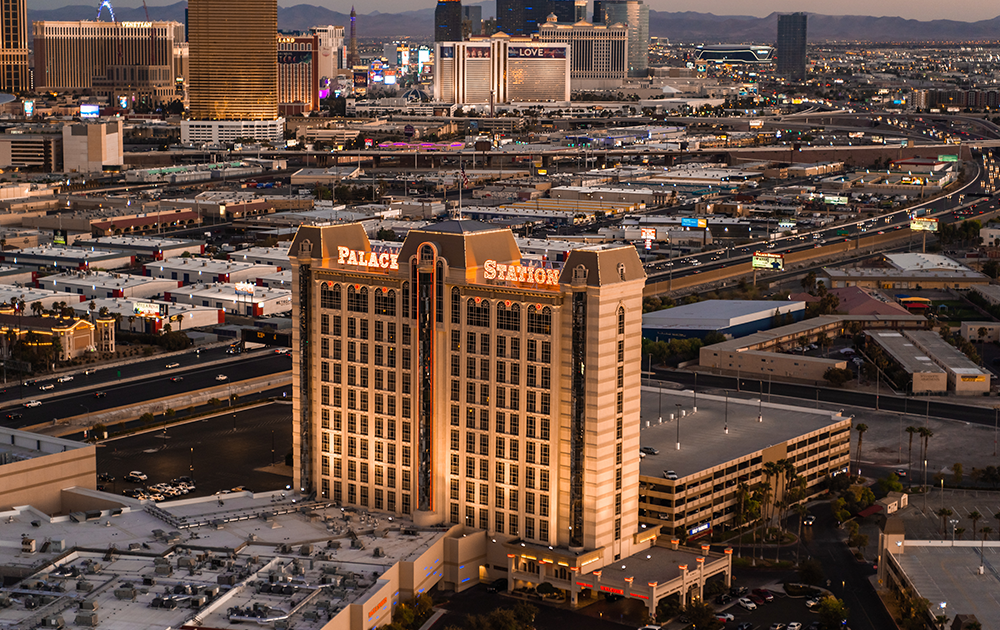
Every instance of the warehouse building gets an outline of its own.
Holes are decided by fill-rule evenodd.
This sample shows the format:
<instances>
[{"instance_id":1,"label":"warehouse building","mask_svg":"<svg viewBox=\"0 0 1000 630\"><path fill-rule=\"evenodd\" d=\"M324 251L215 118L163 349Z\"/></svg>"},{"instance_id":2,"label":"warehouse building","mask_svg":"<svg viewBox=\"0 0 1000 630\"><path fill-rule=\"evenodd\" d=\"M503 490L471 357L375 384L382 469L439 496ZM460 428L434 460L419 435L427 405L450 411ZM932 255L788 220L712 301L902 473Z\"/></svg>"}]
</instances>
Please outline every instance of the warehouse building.
<instances>
[{"instance_id":1,"label":"warehouse building","mask_svg":"<svg viewBox=\"0 0 1000 630\"><path fill-rule=\"evenodd\" d=\"M144 298L160 295L179 286L180 281L127 274L93 271L82 272L78 271L39 277L36 282L38 287L60 293L74 294L84 300L121 297Z\"/></svg>"},{"instance_id":2,"label":"warehouse building","mask_svg":"<svg viewBox=\"0 0 1000 630\"><path fill-rule=\"evenodd\" d=\"M731 338L741 337L787 323L789 319L793 321L801 321L805 314L805 301L735 300L707 300L643 314L642 333L644 338L658 341L679 338L703 338L710 333L719 333Z\"/></svg>"}]
</instances>

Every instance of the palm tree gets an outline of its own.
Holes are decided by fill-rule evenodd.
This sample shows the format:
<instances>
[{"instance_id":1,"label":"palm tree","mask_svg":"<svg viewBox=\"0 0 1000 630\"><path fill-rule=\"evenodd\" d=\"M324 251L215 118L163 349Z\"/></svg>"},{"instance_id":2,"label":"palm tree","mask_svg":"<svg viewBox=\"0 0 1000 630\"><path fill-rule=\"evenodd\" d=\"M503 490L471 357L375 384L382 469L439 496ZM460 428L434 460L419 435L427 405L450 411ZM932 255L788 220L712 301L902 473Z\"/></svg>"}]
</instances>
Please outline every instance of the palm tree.
<instances>
[{"instance_id":1,"label":"palm tree","mask_svg":"<svg viewBox=\"0 0 1000 630\"><path fill-rule=\"evenodd\" d=\"M942 536L944 536L945 531L945 520L954 514L953 510L946 508L941 508L934 513L941 518L941 528Z\"/></svg>"},{"instance_id":2,"label":"palm tree","mask_svg":"<svg viewBox=\"0 0 1000 630\"><path fill-rule=\"evenodd\" d=\"M929 440L933 435L933 431L926 427L919 427L918 432L923 441L923 453L922 457L924 469L924 475L926 479L927 452L929 445Z\"/></svg>"},{"instance_id":3,"label":"palm tree","mask_svg":"<svg viewBox=\"0 0 1000 630\"><path fill-rule=\"evenodd\" d=\"M912 441L915 433L919 432L916 426L907 426L906 431L909 435L908 460L908 469L909 467L908 475L912 478Z\"/></svg>"},{"instance_id":4,"label":"palm tree","mask_svg":"<svg viewBox=\"0 0 1000 630\"><path fill-rule=\"evenodd\" d=\"M1000 539L1000 511L999 511L993 515L994 519L996 519L998 523L998 530L997 528L998 534L998 539Z\"/></svg>"},{"instance_id":5,"label":"palm tree","mask_svg":"<svg viewBox=\"0 0 1000 630\"><path fill-rule=\"evenodd\" d=\"M976 527L977 523L983 516L980 512L974 510L967 515L967 518L972 521L972 528L973 536L978 531Z\"/></svg>"},{"instance_id":6,"label":"palm tree","mask_svg":"<svg viewBox=\"0 0 1000 630\"><path fill-rule=\"evenodd\" d=\"M869 429L868 425L864 423L860 423L854 428L858 433L858 452L857 467L860 472L861 457L863 441L863 437L864 433Z\"/></svg>"}]
</instances>

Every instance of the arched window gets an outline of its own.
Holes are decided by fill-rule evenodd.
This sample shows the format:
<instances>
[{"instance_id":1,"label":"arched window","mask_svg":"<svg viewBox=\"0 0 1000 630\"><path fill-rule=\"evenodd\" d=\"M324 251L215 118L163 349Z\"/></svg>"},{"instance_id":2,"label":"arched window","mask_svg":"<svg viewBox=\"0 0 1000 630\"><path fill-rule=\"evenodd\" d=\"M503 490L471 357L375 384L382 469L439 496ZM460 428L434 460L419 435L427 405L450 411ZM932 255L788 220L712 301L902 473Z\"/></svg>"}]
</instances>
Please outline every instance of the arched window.
<instances>
[{"instance_id":1,"label":"arched window","mask_svg":"<svg viewBox=\"0 0 1000 630\"><path fill-rule=\"evenodd\" d=\"M409 282L404 282L402 286L402 313L404 318L409 318L410 314L410 295Z\"/></svg>"},{"instance_id":2,"label":"arched window","mask_svg":"<svg viewBox=\"0 0 1000 630\"><path fill-rule=\"evenodd\" d=\"M396 295L394 290L383 291L381 288L375 290L375 314L393 317L396 315Z\"/></svg>"},{"instance_id":3,"label":"arched window","mask_svg":"<svg viewBox=\"0 0 1000 630\"><path fill-rule=\"evenodd\" d=\"M509 308L505 302L497 302L497 317L496 324L498 329L516 332L520 332L520 305L516 303L511 303Z\"/></svg>"},{"instance_id":4,"label":"arched window","mask_svg":"<svg viewBox=\"0 0 1000 630\"><path fill-rule=\"evenodd\" d=\"M625 335L625 310L623 306L620 306L618 310L618 335Z\"/></svg>"},{"instance_id":5,"label":"arched window","mask_svg":"<svg viewBox=\"0 0 1000 630\"><path fill-rule=\"evenodd\" d=\"M470 298L467 302L467 325L472 326L478 326L489 327L489 313L490 305L488 300L482 300L477 303L477 299Z\"/></svg>"},{"instance_id":6,"label":"arched window","mask_svg":"<svg viewBox=\"0 0 1000 630\"><path fill-rule=\"evenodd\" d=\"M357 291L353 285L348 285L347 300L348 311L360 313L368 313L368 291L367 287L362 287Z\"/></svg>"},{"instance_id":7,"label":"arched window","mask_svg":"<svg viewBox=\"0 0 1000 630\"><path fill-rule=\"evenodd\" d=\"M461 318L461 298L459 288L453 287L451 294L451 301L450 305L451 311L451 324L460 324Z\"/></svg>"},{"instance_id":8,"label":"arched window","mask_svg":"<svg viewBox=\"0 0 1000 630\"><path fill-rule=\"evenodd\" d=\"M539 309L533 305L528 308L528 333L550 335L552 323L552 312L550 307L546 307Z\"/></svg>"},{"instance_id":9,"label":"arched window","mask_svg":"<svg viewBox=\"0 0 1000 630\"><path fill-rule=\"evenodd\" d=\"M340 309L339 299L340 295L340 289L339 285L334 285L334 289L330 289L325 282L321 284L320 298L321 296L321 307L333 309L334 308Z\"/></svg>"}]
</instances>

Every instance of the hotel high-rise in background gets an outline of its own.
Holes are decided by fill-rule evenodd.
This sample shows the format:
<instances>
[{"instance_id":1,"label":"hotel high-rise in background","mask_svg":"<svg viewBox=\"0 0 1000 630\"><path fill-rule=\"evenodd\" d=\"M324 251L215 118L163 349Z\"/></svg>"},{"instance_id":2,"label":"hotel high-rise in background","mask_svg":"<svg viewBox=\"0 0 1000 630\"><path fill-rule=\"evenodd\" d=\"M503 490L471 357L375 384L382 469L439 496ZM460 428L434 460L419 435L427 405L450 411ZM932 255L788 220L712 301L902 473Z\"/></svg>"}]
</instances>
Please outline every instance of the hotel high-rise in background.
<instances>
[{"instance_id":1,"label":"hotel high-rise in background","mask_svg":"<svg viewBox=\"0 0 1000 630\"><path fill-rule=\"evenodd\" d=\"M605 24L610 25L618 23L626 24L628 28L628 77L642 77L648 75L649 28L649 6L644 4L642 0L595 0L594 9L594 24Z\"/></svg>"},{"instance_id":2,"label":"hotel high-rise in background","mask_svg":"<svg viewBox=\"0 0 1000 630\"><path fill-rule=\"evenodd\" d=\"M602 246L575 249L560 263L522 256L510 230L474 221L450 221L410 231L403 243L369 241L361 224L300 228L292 244L294 333L293 398L294 475L296 487L342 504L411 518L420 526L454 522L485 530L499 541L517 539L558 548L573 568L583 552L608 562L630 555L637 545L641 295L646 274L633 246Z\"/></svg>"},{"instance_id":3,"label":"hotel high-rise in background","mask_svg":"<svg viewBox=\"0 0 1000 630\"><path fill-rule=\"evenodd\" d=\"M807 15L802 12L778 16L776 51L777 57L777 74L790 80L797 81L804 81L806 76Z\"/></svg>"},{"instance_id":4,"label":"hotel high-rise in background","mask_svg":"<svg viewBox=\"0 0 1000 630\"><path fill-rule=\"evenodd\" d=\"M280 139L283 134L283 120L278 119L278 77L277 0L190 0L188 4L188 20L190 56L189 67L189 95L191 120L182 123L182 142L223 142L245 137L264 139Z\"/></svg>"},{"instance_id":5,"label":"hotel high-rise in background","mask_svg":"<svg viewBox=\"0 0 1000 630\"><path fill-rule=\"evenodd\" d=\"M439 0L436 6L435 13L435 41L461 41L464 39L463 32L463 14L461 0Z\"/></svg>"},{"instance_id":6,"label":"hotel high-rise in background","mask_svg":"<svg viewBox=\"0 0 1000 630\"><path fill-rule=\"evenodd\" d=\"M0 90L7 92L17 92L31 89L28 61L28 48L27 35L28 21L26 9L26 0L0 0L0 9L2 9L2 41L0 41Z\"/></svg>"}]
</instances>

